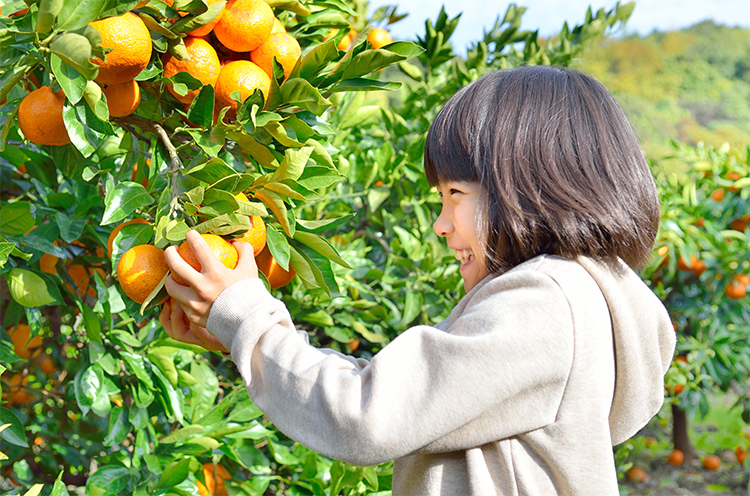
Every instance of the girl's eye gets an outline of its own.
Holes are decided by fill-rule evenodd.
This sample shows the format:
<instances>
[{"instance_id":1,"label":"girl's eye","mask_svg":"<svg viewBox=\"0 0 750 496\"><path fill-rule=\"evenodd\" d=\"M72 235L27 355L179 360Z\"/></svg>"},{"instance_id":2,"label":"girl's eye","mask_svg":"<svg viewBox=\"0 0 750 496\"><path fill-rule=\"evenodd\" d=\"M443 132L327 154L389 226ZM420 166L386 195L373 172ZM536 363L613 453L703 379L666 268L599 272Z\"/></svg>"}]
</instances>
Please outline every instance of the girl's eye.
<instances>
[{"instance_id":1,"label":"girl's eye","mask_svg":"<svg viewBox=\"0 0 750 496\"><path fill-rule=\"evenodd\" d=\"M461 193L461 191L457 189L453 188L452 187L449 191L450 196L451 195L459 193Z\"/></svg>"}]
</instances>

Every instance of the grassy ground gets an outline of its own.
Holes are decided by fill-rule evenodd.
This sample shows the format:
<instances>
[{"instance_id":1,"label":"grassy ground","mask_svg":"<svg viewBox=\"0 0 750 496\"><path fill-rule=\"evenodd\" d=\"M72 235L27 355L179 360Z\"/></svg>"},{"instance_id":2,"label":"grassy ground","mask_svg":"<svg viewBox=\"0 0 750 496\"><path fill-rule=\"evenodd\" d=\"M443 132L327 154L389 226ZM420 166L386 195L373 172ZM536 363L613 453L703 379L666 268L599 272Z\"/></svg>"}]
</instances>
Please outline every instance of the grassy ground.
<instances>
[{"instance_id":1,"label":"grassy ground","mask_svg":"<svg viewBox=\"0 0 750 496\"><path fill-rule=\"evenodd\" d=\"M648 477L644 482L635 482L626 478L621 483L621 496L693 496L738 495L747 496L750 479L750 460L744 466L738 463L734 451L737 446L748 447L748 439L745 434L750 431L750 427L741 418L741 410L731 408L737 398L732 395L720 395L711 399L709 411L705 417L698 416L690 420L690 438L701 458L708 455L717 455L721 460L721 465L717 471L705 470L700 459L678 466L672 466L667 461L667 456L672 449L671 438L671 410L668 405L638 435L631 439L625 449L632 448L626 461L646 470Z\"/></svg>"}]
</instances>

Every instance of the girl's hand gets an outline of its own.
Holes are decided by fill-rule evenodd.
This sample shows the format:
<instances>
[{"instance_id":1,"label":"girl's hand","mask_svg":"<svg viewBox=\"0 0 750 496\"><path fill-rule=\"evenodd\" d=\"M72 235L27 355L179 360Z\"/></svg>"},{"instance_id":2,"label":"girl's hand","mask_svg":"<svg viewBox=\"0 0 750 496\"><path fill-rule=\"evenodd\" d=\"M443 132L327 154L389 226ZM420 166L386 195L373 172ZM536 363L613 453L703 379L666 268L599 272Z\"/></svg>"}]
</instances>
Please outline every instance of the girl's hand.
<instances>
[{"instance_id":1,"label":"girl's hand","mask_svg":"<svg viewBox=\"0 0 750 496\"><path fill-rule=\"evenodd\" d=\"M237 249L239 259L235 269L229 269L215 257L203 238L196 231L190 230L187 234L186 238L201 265L201 272L197 271L191 266L178 254L176 246L170 246L165 251L165 258L171 270L187 282L188 286L181 285L175 282L171 275L165 280L165 287L172 298L180 303L189 321L200 326L205 327L210 309L216 298L227 288L235 283L245 279L258 277L258 272L254 257L252 244L242 242L233 242L233 246Z\"/></svg>"},{"instance_id":2,"label":"girl's hand","mask_svg":"<svg viewBox=\"0 0 750 496\"><path fill-rule=\"evenodd\" d=\"M181 305L170 298L164 305L160 314L159 319L164 328L169 336L178 341L201 346L207 350L227 353L228 351L220 341L203 327L190 323Z\"/></svg>"}]
</instances>

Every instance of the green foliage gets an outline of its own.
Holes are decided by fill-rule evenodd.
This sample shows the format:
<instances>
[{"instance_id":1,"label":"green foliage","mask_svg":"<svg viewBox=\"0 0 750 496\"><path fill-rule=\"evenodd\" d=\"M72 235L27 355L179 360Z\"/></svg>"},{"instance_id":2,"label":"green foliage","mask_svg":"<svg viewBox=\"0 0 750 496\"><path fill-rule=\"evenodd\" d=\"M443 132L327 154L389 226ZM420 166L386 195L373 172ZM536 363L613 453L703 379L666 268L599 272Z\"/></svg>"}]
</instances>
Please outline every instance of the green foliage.
<instances>
[{"instance_id":1,"label":"green foliage","mask_svg":"<svg viewBox=\"0 0 750 496\"><path fill-rule=\"evenodd\" d=\"M736 276L750 274L750 255L747 223L750 219L750 161L746 152L731 151L728 146L718 150L706 146L690 147L683 146L676 149L676 156L688 169L683 173L661 173L657 180L661 187L663 210L659 242L660 255L644 273L666 305L674 321L678 338L677 355L686 355L687 363L675 362L667 377L667 384L681 384L686 386L685 392L675 396L675 402L691 413L708 411L707 393L716 387L723 391L745 382L750 370L746 347L750 334L750 302L747 298L731 299L724 290ZM739 403L743 409L750 411L750 399L742 394Z\"/></svg>"},{"instance_id":2,"label":"green foliage","mask_svg":"<svg viewBox=\"0 0 750 496\"><path fill-rule=\"evenodd\" d=\"M634 35L623 38L608 38L574 62L576 66L600 79L616 96L637 129L648 154L655 157L667 156L671 152L670 139L693 145L703 142L717 148L727 141L733 148L742 148L750 139L750 75L747 53L750 43L750 30L739 28L732 28L705 21L680 31L656 32L644 37Z\"/></svg>"}]
</instances>

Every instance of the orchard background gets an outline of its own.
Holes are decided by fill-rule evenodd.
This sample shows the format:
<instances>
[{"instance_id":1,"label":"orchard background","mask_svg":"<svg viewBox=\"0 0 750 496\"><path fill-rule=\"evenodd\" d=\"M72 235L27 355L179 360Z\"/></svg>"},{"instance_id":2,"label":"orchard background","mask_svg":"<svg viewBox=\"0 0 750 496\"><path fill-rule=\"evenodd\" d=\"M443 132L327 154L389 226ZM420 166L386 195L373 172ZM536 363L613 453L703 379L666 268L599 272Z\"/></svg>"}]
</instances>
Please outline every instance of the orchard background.
<instances>
[{"instance_id":1,"label":"orchard background","mask_svg":"<svg viewBox=\"0 0 750 496\"><path fill-rule=\"evenodd\" d=\"M443 320L464 291L453 255L431 230L440 202L422 175L422 151L428 126L443 103L460 87L497 68L534 64L581 65L608 84L618 43L601 44L631 16L633 2L582 14L582 22L547 40L520 25L525 8L513 5L465 54L457 54L449 40L460 18L440 14L415 41L390 41L386 30L403 16L392 6L371 12L366 1L269 0L258 44L273 38L270 57L238 45L231 29L211 24L233 4L256 6L258 2L69 0L5 1L0 18L0 180L0 265L2 297L0 343L0 494L247 494L332 495L389 494L392 465L357 467L326 458L285 438L252 404L232 364L218 354L170 340L157 322L166 270L154 262L117 267L131 248L149 244L151 251L182 242L189 227L230 238L249 234L265 252L265 279L315 344L369 358L408 326ZM667 406L642 434L615 450L625 492L657 491L664 483L635 482L663 467L691 473L731 474L732 481L699 479L706 491L746 491L744 423L750 420L747 275L750 271L747 230L750 219L750 161L742 133L732 133L731 147L688 140L648 150L661 193L663 221L652 264L641 275L669 307L678 337L677 357L667 376ZM722 424L722 436L708 439L693 428L716 413L739 421ZM143 66L117 80L102 80L101 60ZM124 36L99 21L122 16L139 27ZM22 104L29 94L45 97L39 105ZM243 88L232 72L252 76ZM689 138L710 136L693 126ZM131 292L128 280L148 283ZM56 145L43 137L56 129ZM659 76L674 83L675 71ZM300 47L277 33L283 29ZM117 46L131 49L122 58ZM45 122L39 130L28 122Z\"/></svg>"}]
</instances>

